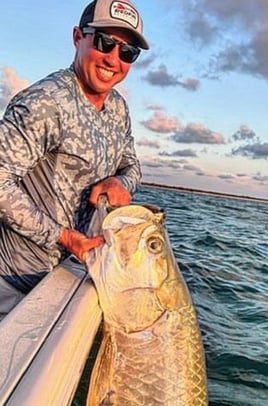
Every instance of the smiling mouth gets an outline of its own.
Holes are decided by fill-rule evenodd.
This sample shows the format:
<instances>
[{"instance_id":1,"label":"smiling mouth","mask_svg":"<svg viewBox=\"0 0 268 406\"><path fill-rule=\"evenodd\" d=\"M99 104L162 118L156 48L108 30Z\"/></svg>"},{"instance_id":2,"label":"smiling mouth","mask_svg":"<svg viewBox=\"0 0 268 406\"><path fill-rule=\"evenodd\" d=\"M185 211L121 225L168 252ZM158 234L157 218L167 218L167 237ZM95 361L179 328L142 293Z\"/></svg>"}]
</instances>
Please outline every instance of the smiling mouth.
<instances>
[{"instance_id":1,"label":"smiling mouth","mask_svg":"<svg viewBox=\"0 0 268 406\"><path fill-rule=\"evenodd\" d=\"M102 76L108 79L110 79L114 76L114 72L108 70L103 68L99 68L99 72L100 72Z\"/></svg>"}]
</instances>

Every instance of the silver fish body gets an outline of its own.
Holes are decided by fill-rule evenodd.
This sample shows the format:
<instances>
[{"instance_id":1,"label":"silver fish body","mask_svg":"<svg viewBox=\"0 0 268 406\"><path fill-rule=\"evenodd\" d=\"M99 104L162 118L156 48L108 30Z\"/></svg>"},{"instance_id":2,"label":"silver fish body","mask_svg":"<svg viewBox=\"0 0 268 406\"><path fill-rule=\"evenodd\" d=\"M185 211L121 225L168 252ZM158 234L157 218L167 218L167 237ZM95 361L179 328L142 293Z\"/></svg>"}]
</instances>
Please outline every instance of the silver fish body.
<instances>
[{"instance_id":1,"label":"silver fish body","mask_svg":"<svg viewBox=\"0 0 268 406\"><path fill-rule=\"evenodd\" d=\"M200 331L195 311L188 289L175 261L164 223L164 213L156 213L142 206L131 205L112 211L103 221L103 232L106 243L95 252L95 258L89 257L87 265L96 287L104 317L104 335L91 378L87 402L87 406L203 406L208 405L205 360Z\"/></svg>"}]
</instances>

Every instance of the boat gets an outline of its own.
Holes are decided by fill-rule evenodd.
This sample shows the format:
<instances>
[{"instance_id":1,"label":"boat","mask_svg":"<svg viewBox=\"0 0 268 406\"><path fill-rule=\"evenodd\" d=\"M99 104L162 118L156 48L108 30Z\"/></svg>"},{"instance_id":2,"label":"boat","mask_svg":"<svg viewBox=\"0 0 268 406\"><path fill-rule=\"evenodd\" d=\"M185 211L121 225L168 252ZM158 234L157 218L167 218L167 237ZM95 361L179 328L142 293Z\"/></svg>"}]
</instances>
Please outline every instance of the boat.
<instances>
[{"instance_id":1,"label":"boat","mask_svg":"<svg viewBox=\"0 0 268 406\"><path fill-rule=\"evenodd\" d=\"M0 323L0 406L64 406L71 405L74 398L90 354L102 320L102 312L99 305L97 292L85 266L71 255L43 279ZM169 280L169 274L164 279L165 283L157 284L156 307L156 313L159 318L159 308L165 315L166 310L171 312L182 304L183 308L189 308L189 303L182 294L180 300L169 299L170 293L175 285L169 283L177 280L174 276ZM194 402L198 398L200 406L207 404L204 370L199 368L202 363L202 350L198 356L193 356L190 360L191 367L200 378L200 382L194 378L193 383L194 390L189 392ZM107 212L108 207L104 203L99 205L93 216L89 229L88 236L94 236L98 234ZM99 263L95 251L90 251L87 262L98 288L97 278ZM186 311L186 320L190 319L186 327L186 331L190 330L198 342L201 351L200 337L196 332L196 326L192 328L193 313ZM155 234L151 250L158 249L158 245L155 246ZM176 295L181 293L182 286L179 282ZM171 328L170 336L174 337L174 328ZM119 224L125 217L125 213L120 219ZM164 320L170 319L168 314ZM187 334L182 336L188 338ZM194 362L198 365L196 369Z\"/></svg>"},{"instance_id":2,"label":"boat","mask_svg":"<svg viewBox=\"0 0 268 406\"><path fill-rule=\"evenodd\" d=\"M15 406L22 405L27 406L48 406L70 405L73 399L81 377L102 318L102 313L98 303L97 293L89 276L84 266L71 255L51 272L0 322L0 406ZM92 219L92 230L96 229L98 221L96 211Z\"/></svg>"}]
</instances>

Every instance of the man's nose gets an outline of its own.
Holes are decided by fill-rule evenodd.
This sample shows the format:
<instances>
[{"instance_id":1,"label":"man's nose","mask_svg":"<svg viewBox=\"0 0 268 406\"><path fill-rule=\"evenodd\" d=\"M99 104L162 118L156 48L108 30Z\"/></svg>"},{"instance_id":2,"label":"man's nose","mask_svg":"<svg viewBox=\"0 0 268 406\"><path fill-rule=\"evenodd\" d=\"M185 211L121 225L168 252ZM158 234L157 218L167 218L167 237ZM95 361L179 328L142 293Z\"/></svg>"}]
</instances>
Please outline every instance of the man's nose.
<instances>
[{"instance_id":1,"label":"man's nose","mask_svg":"<svg viewBox=\"0 0 268 406\"><path fill-rule=\"evenodd\" d=\"M119 55L119 47L117 44L109 53L105 54L105 56L104 58L106 63L110 66L115 66L118 62L120 60Z\"/></svg>"}]
</instances>

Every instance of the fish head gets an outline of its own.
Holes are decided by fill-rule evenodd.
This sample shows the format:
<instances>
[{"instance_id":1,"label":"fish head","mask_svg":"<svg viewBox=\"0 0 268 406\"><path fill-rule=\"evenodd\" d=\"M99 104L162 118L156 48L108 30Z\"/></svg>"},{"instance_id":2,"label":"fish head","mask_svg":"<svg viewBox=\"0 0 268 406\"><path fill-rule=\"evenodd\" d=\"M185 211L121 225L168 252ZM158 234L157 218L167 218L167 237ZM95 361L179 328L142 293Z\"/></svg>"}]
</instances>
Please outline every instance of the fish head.
<instances>
[{"instance_id":1,"label":"fish head","mask_svg":"<svg viewBox=\"0 0 268 406\"><path fill-rule=\"evenodd\" d=\"M178 276L175 262L165 228L165 214L161 212L156 212L146 207L134 205L114 209L103 221L102 229L105 240L105 244L97 250L97 254L94 263L88 264L88 269L94 281L106 322L128 332L139 331L149 327L166 311L168 307L177 305L178 287Z\"/></svg>"}]
</instances>

